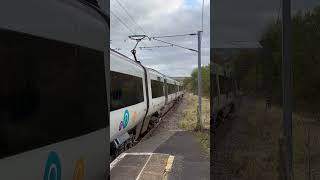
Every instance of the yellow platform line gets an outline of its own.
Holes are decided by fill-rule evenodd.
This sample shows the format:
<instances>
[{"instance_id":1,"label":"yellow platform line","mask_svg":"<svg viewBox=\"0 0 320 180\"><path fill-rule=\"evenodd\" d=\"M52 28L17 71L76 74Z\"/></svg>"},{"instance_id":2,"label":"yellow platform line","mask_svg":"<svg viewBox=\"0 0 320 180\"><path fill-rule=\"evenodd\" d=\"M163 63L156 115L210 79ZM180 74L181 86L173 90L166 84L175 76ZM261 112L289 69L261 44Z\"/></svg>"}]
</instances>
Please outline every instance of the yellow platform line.
<instances>
[{"instance_id":1,"label":"yellow platform line","mask_svg":"<svg viewBox=\"0 0 320 180\"><path fill-rule=\"evenodd\" d=\"M165 169L167 170L165 171L171 171L172 165L174 160L174 156L170 155L167 161L167 164Z\"/></svg>"},{"instance_id":2,"label":"yellow platform line","mask_svg":"<svg viewBox=\"0 0 320 180\"><path fill-rule=\"evenodd\" d=\"M174 156L170 155L167 161L167 165L166 165L164 174L163 179L163 180L167 180L168 178L168 172L170 172L171 171L174 159Z\"/></svg>"}]
</instances>

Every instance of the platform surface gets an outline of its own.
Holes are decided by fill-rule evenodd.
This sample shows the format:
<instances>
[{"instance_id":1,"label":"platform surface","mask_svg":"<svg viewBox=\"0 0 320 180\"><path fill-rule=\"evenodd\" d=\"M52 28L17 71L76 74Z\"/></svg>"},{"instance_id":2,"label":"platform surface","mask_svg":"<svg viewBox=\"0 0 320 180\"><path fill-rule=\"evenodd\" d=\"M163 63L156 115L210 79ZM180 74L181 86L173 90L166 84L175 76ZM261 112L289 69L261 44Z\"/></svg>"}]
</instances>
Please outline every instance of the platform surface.
<instances>
[{"instance_id":1,"label":"platform surface","mask_svg":"<svg viewBox=\"0 0 320 180\"><path fill-rule=\"evenodd\" d=\"M111 166L111 180L161 180L165 179L172 180L196 180L194 179L205 180L210 179L210 165L209 156L205 155L192 133L185 131L169 131L165 133L160 133L153 137L137 145L137 146L122 154L115 160Z\"/></svg>"},{"instance_id":2,"label":"platform surface","mask_svg":"<svg viewBox=\"0 0 320 180\"><path fill-rule=\"evenodd\" d=\"M184 111L189 105L189 101L182 100L165 115L163 117L159 125L152 130L135 146L131 148L117 158L120 161L113 161L116 163L111 163L111 180L117 179L154 180L210 180L210 158L208 153L204 149L200 143L199 140L192 131L186 131L180 128L179 124L184 116Z\"/></svg>"},{"instance_id":3,"label":"platform surface","mask_svg":"<svg viewBox=\"0 0 320 180\"><path fill-rule=\"evenodd\" d=\"M124 153L119 156L111 166L111 179L114 180L157 180L165 178L166 172L171 169L172 165L172 160L174 157L168 154L148 153ZM169 165L169 169L168 168Z\"/></svg>"}]
</instances>

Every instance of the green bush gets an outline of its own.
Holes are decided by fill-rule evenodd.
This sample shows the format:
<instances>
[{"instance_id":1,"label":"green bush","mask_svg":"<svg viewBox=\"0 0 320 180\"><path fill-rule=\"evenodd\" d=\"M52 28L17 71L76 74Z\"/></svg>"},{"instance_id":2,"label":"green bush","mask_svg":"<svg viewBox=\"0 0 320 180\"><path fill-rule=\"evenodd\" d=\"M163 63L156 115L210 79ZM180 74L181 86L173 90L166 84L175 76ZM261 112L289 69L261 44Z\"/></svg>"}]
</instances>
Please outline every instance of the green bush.
<instances>
[{"instance_id":1,"label":"green bush","mask_svg":"<svg viewBox=\"0 0 320 180\"><path fill-rule=\"evenodd\" d=\"M186 78L183 83L186 90L191 93L196 94L198 93L198 68L194 68L192 72L190 78ZM202 86L202 95L208 97L210 96L210 66L208 65L206 65L201 67Z\"/></svg>"}]
</instances>

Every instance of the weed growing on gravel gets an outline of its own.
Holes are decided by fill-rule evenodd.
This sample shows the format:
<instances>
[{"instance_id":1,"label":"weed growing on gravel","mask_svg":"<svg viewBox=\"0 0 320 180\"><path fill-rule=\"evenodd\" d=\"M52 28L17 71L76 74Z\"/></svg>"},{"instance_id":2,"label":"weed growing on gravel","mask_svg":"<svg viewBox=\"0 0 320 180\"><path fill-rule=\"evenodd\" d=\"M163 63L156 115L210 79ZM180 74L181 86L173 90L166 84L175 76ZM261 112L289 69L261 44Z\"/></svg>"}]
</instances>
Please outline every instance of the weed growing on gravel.
<instances>
[{"instance_id":1,"label":"weed growing on gravel","mask_svg":"<svg viewBox=\"0 0 320 180\"><path fill-rule=\"evenodd\" d=\"M249 123L248 134L249 139L243 147L237 149L233 156L233 160L235 164L235 170L239 175L240 179L256 180L257 179L261 180L278 179L278 148L279 146L278 141L280 130L280 126L282 118L282 110L277 107L273 107L269 110L265 110L265 102L259 100L254 102L255 104L254 109L252 109L250 115L246 115ZM320 123L314 119L310 118L306 118L300 115L293 114L293 163L295 179L303 180L311 178L311 180L320 179ZM240 108L240 116L243 116L245 112L241 112Z\"/></svg>"},{"instance_id":2,"label":"weed growing on gravel","mask_svg":"<svg viewBox=\"0 0 320 180\"><path fill-rule=\"evenodd\" d=\"M210 136L208 132L202 132L196 131L198 132L194 132L194 134L197 138L198 141L201 145L207 155L210 155Z\"/></svg>"},{"instance_id":3,"label":"weed growing on gravel","mask_svg":"<svg viewBox=\"0 0 320 180\"><path fill-rule=\"evenodd\" d=\"M183 117L179 124L179 126L183 129L189 130L193 130L196 128L197 122L197 112L198 100L198 96L192 94L186 93L184 98L185 98L187 105L186 109L183 112ZM202 120L204 129L210 129L210 103L208 99L204 98L202 98Z\"/></svg>"},{"instance_id":4,"label":"weed growing on gravel","mask_svg":"<svg viewBox=\"0 0 320 180\"><path fill-rule=\"evenodd\" d=\"M183 116L180 122L179 123L179 127L183 129L191 131L195 130L197 123L197 112L198 100L198 96L187 93L186 93L184 99L186 101L187 105L185 109L183 111ZM209 154L210 150L210 137L209 133L210 125L210 103L208 99L202 98L202 114L203 126L205 130L202 132L194 132L194 134L197 139L206 153Z\"/></svg>"}]
</instances>

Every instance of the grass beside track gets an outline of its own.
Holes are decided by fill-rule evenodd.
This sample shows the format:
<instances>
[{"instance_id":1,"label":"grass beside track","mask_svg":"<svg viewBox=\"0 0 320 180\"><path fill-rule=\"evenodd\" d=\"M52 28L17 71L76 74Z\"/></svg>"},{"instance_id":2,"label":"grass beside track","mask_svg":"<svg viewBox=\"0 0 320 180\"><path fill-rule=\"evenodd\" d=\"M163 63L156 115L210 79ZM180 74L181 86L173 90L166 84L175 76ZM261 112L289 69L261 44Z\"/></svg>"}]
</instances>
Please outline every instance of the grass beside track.
<instances>
[{"instance_id":1,"label":"grass beside track","mask_svg":"<svg viewBox=\"0 0 320 180\"><path fill-rule=\"evenodd\" d=\"M235 151L232 158L235 167L241 167L241 179L255 180L257 179L261 180L278 179L278 168L279 146L278 142L282 117L282 110L277 107L272 107L268 110L266 110L265 102L261 100L252 100L253 105L249 115L242 107L239 109L240 117L245 117L248 121L248 127L247 131L248 139L244 144ZM320 179L320 121L315 118L307 118L300 115L293 114L293 161L294 175L295 179L304 180L308 179L313 180Z\"/></svg>"},{"instance_id":2,"label":"grass beside track","mask_svg":"<svg viewBox=\"0 0 320 180\"><path fill-rule=\"evenodd\" d=\"M210 136L209 132L205 131L207 132L202 132L196 131L198 132L194 132L194 134L198 141L201 145L204 150L204 151L208 156L210 153Z\"/></svg>"},{"instance_id":3,"label":"grass beside track","mask_svg":"<svg viewBox=\"0 0 320 180\"><path fill-rule=\"evenodd\" d=\"M186 93L184 98L184 102L185 100L187 105L186 107L183 111L183 115L182 119L179 124L180 127L187 130L193 130L196 128L197 122L197 114L198 100L198 96L192 94ZM209 99L206 98L202 98L202 116L203 128L206 129L210 129L210 104Z\"/></svg>"},{"instance_id":4,"label":"grass beside track","mask_svg":"<svg viewBox=\"0 0 320 180\"><path fill-rule=\"evenodd\" d=\"M196 137L198 141L201 145L205 152L208 154L210 153L210 137L209 133L210 125L210 104L209 99L205 98L202 98L202 119L204 131L200 132L198 131L194 131L197 125L197 114L198 100L198 96L192 94L186 93L184 98L185 104L186 102L186 107L183 111L183 116L180 121L178 126L182 129L188 130L189 131L193 131L194 136Z\"/></svg>"}]
</instances>

